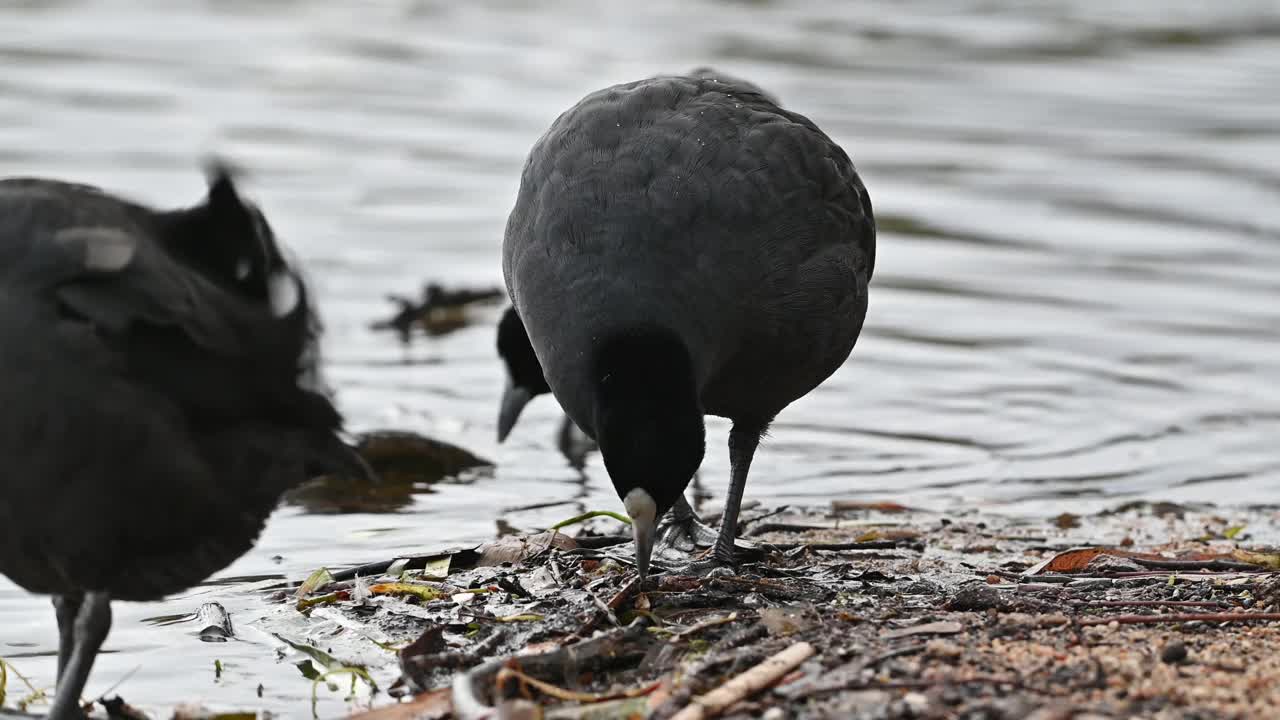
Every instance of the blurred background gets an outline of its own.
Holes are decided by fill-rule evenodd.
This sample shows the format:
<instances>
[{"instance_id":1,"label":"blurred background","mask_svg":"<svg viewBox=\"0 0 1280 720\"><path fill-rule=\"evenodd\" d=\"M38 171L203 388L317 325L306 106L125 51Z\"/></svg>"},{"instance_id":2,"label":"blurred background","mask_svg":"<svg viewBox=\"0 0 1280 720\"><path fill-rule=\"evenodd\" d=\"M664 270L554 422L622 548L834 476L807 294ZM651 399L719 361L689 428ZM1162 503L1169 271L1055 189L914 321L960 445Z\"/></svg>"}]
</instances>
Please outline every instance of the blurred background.
<instances>
[{"instance_id":1,"label":"blurred background","mask_svg":"<svg viewBox=\"0 0 1280 720\"><path fill-rule=\"evenodd\" d=\"M90 182L166 207L196 202L205 188L197 163L205 152L221 152L249 171L242 184L308 268L327 320L327 374L354 429L399 428L449 442L496 463L372 507L296 500L279 510L258 548L207 586L161 604L117 606L116 625L86 693L97 694L131 673L118 692L146 708L193 700L305 715L311 685L248 626L270 609L238 583L492 538L498 521L521 529L540 528L581 510L619 506L597 456L579 473L555 449L560 410L549 396L533 402L504 446L493 439L503 371L493 348L500 303L473 308L452 332L402 341L368 325L395 312L386 294L416 295L428 280L450 287L500 287L499 244L526 151L560 111L601 86L706 65L753 81L814 121L848 150L875 201L880 250L866 329L846 368L782 414L753 467L748 499L823 505L833 499L891 500L956 513L975 508L1027 516L1092 511L1134 499L1280 503L1280 213L1280 7L1275 2L866 0L859 2L656 0L645 2L448 0L274 1L226 0L0 0L0 168L4 175L43 175ZM55 636L48 599L28 597L0 577L0 651L44 687L53 683ZM222 601L245 631L231 643L200 643L193 623L162 625L143 619L188 613L210 598ZM701 483L715 502L726 482L725 423L712 421ZM340 693L322 699L322 717L343 709Z\"/></svg>"}]
</instances>

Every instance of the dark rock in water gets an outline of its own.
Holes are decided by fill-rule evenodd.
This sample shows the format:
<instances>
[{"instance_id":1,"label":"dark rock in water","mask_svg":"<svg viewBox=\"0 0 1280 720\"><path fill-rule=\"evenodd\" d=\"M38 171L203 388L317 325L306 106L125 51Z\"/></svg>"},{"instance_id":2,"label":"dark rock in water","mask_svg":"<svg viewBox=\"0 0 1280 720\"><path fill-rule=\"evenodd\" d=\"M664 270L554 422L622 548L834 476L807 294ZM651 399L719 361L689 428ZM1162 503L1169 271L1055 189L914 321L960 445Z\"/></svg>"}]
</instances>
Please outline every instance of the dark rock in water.
<instances>
[{"instance_id":1,"label":"dark rock in water","mask_svg":"<svg viewBox=\"0 0 1280 720\"><path fill-rule=\"evenodd\" d=\"M382 430L361 435L356 449L382 480L377 484L370 484L358 477L334 474L318 478L287 493L286 500L289 504L304 507L308 512L318 514L369 513L391 513L410 507L415 495L432 492L429 486L476 468L492 467L492 463L458 446L409 432Z\"/></svg>"},{"instance_id":2,"label":"dark rock in water","mask_svg":"<svg viewBox=\"0 0 1280 720\"><path fill-rule=\"evenodd\" d=\"M505 296L505 291L499 288L448 290L436 283L430 283L424 287L420 300L416 301L396 295L387 296L399 309L390 319L373 322L370 327L375 330L395 330L403 342L409 342L415 327L433 336L447 334L468 324L465 312L468 305L492 302Z\"/></svg>"},{"instance_id":3,"label":"dark rock in water","mask_svg":"<svg viewBox=\"0 0 1280 720\"><path fill-rule=\"evenodd\" d=\"M492 466L492 462L481 458L466 450L457 446L410 432L382 430L362 434L357 444L358 453L388 482L408 480L423 482L435 482L472 468Z\"/></svg>"},{"instance_id":4,"label":"dark rock in water","mask_svg":"<svg viewBox=\"0 0 1280 720\"><path fill-rule=\"evenodd\" d=\"M42 179L0 179L0 399L6 407L0 423L0 454L7 462L0 488L0 572L29 591L53 595L60 633L57 694L49 717L81 717L78 699L111 623L111 599L150 601L189 588L249 550L282 492L323 471L363 475L368 467L338 436L342 420L319 382L316 345L319 329L307 289L298 272L287 263L261 211L240 197L226 168L214 167L206 200L190 209L159 212L90 187Z\"/></svg>"}]
</instances>

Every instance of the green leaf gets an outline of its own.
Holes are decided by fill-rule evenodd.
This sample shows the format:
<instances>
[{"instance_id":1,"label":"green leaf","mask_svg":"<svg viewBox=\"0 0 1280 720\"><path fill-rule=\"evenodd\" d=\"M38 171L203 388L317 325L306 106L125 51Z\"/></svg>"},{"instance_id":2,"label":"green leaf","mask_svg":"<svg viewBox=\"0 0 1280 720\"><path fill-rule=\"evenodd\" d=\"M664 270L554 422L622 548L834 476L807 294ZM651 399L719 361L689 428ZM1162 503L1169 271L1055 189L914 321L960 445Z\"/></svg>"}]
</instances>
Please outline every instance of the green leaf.
<instances>
[{"instance_id":1,"label":"green leaf","mask_svg":"<svg viewBox=\"0 0 1280 720\"><path fill-rule=\"evenodd\" d=\"M326 568L322 567L311 574L307 578L297 590L295 597L300 599L305 597L320 588L335 581L331 572Z\"/></svg>"}]
</instances>

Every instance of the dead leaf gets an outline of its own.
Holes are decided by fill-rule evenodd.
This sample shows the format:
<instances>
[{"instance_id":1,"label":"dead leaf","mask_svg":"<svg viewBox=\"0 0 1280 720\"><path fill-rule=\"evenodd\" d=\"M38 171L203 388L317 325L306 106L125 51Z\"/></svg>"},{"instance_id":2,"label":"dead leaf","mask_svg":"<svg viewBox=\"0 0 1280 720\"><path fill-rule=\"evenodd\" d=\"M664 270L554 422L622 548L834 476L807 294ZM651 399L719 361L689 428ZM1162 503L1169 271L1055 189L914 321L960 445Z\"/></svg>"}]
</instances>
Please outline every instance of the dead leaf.
<instances>
[{"instance_id":1,"label":"dead leaf","mask_svg":"<svg viewBox=\"0 0 1280 720\"><path fill-rule=\"evenodd\" d=\"M1053 574L1067 574L1083 571L1095 558L1104 555L1150 562L1165 562L1173 560L1191 562L1242 561L1232 553L1211 553L1199 552L1185 553L1174 557L1101 546L1095 547L1077 548L1060 553L1052 558L1027 570L1024 575Z\"/></svg>"},{"instance_id":2,"label":"dead leaf","mask_svg":"<svg viewBox=\"0 0 1280 720\"><path fill-rule=\"evenodd\" d=\"M939 621L887 631L881 634L881 639L891 639L925 634L936 635L944 635L957 634L963 631L963 625L955 621Z\"/></svg>"},{"instance_id":3,"label":"dead leaf","mask_svg":"<svg viewBox=\"0 0 1280 720\"><path fill-rule=\"evenodd\" d=\"M1272 552L1268 553L1262 552L1256 552L1240 549L1236 549L1231 554L1231 558L1239 561L1274 569L1280 570L1280 553Z\"/></svg>"},{"instance_id":4,"label":"dead leaf","mask_svg":"<svg viewBox=\"0 0 1280 720\"><path fill-rule=\"evenodd\" d=\"M437 585L432 585L402 582L382 583L369 586L370 595L406 595L416 597L423 602L429 602L443 597L449 592Z\"/></svg>"},{"instance_id":5,"label":"dead leaf","mask_svg":"<svg viewBox=\"0 0 1280 720\"><path fill-rule=\"evenodd\" d=\"M427 628L416 640L400 649L398 653L401 661L416 656L436 654L445 651L448 647L444 639L444 625L432 625Z\"/></svg>"},{"instance_id":6,"label":"dead leaf","mask_svg":"<svg viewBox=\"0 0 1280 720\"><path fill-rule=\"evenodd\" d=\"M578 546L574 539L566 535L553 531L549 531L530 536L507 536L481 546L477 549L480 556L475 566L495 566L507 563L518 564L550 548L562 550L572 550Z\"/></svg>"}]
</instances>

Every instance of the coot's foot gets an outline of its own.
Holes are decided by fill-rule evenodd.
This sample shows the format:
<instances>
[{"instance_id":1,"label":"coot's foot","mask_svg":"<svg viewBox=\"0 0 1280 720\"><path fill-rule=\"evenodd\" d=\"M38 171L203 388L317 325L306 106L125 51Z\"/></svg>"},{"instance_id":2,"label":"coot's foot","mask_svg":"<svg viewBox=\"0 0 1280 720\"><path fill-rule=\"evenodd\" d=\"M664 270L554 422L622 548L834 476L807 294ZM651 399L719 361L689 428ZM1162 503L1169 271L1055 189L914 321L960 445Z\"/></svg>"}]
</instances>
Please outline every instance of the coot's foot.
<instances>
[{"instance_id":1,"label":"coot's foot","mask_svg":"<svg viewBox=\"0 0 1280 720\"><path fill-rule=\"evenodd\" d=\"M751 542L735 538L731 543L719 532L701 521L683 496L667 515L658 529L654 553L678 574L703 576L716 572L733 571L742 560L757 557L761 552L761 548Z\"/></svg>"}]
</instances>

